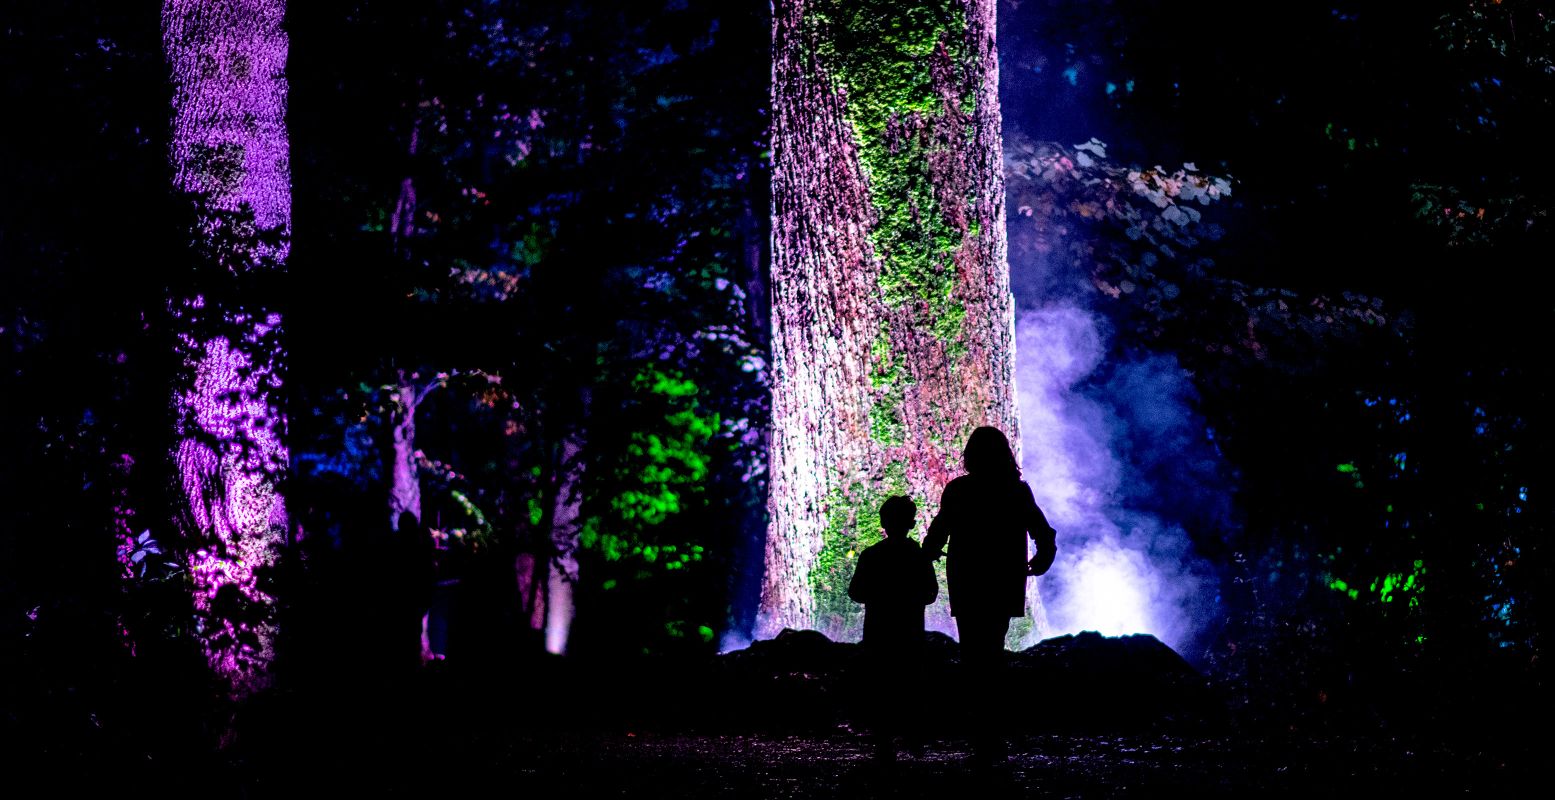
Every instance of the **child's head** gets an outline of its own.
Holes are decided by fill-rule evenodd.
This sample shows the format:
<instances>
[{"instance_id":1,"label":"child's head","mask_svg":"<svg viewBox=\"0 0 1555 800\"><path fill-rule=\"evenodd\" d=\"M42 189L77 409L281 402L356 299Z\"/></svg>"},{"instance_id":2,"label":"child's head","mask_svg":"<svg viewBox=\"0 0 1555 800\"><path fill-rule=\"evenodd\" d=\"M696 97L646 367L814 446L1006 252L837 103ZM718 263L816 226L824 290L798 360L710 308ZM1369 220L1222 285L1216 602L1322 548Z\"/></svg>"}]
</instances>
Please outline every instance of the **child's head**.
<instances>
[{"instance_id":1,"label":"child's head","mask_svg":"<svg viewBox=\"0 0 1555 800\"><path fill-rule=\"evenodd\" d=\"M903 535L915 525L917 509L915 504L909 497L898 495L889 498L885 501L880 510L880 521L885 534L889 537L895 537Z\"/></svg>"}]
</instances>

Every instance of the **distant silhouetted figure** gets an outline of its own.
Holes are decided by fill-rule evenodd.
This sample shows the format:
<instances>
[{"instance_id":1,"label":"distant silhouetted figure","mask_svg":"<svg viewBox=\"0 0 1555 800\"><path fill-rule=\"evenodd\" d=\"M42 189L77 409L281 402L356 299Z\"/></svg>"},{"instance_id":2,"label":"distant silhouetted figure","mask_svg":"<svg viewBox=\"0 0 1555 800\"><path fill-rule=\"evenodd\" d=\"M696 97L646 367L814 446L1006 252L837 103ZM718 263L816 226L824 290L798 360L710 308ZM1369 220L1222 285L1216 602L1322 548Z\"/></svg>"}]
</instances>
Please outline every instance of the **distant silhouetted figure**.
<instances>
[{"instance_id":1,"label":"distant silhouetted figure","mask_svg":"<svg viewBox=\"0 0 1555 800\"><path fill-rule=\"evenodd\" d=\"M892 496L881 506L880 521L886 539L869 547L860 554L849 589L850 598L866 606L863 639L866 663L870 673L873 725L877 741L877 755L884 760L895 760L895 734L904 733L915 750L919 731L910 724L915 703L910 699L922 661L921 651L924 638L924 608L938 597L938 585L931 562L907 533L916 522L917 506L906 496Z\"/></svg>"},{"instance_id":2,"label":"distant silhouetted figure","mask_svg":"<svg viewBox=\"0 0 1555 800\"><path fill-rule=\"evenodd\" d=\"M425 641L425 618L431 602L435 578L434 547L429 533L412 513L407 511L400 514L390 535L392 557L389 574L385 576L389 585L386 605L394 619L394 648L396 657L417 664L425 663L427 656Z\"/></svg>"},{"instance_id":3,"label":"distant silhouetted figure","mask_svg":"<svg viewBox=\"0 0 1555 800\"><path fill-rule=\"evenodd\" d=\"M923 546L930 559L937 559L948 541L947 580L951 612L955 618L968 686L974 688L969 697L981 735L973 738L980 755L998 757L1003 747L996 693L1010 618L1024 616L1026 576L1045 574L1056 554L1055 532L1035 502L1031 489L1022 479L1007 437L995 427L980 427L971 434L963 453L966 474L951 481L944 490L939 511L930 527ZM1026 537L1036 542L1037 554L1027 561Z\"/></svg>"}]
</instances>

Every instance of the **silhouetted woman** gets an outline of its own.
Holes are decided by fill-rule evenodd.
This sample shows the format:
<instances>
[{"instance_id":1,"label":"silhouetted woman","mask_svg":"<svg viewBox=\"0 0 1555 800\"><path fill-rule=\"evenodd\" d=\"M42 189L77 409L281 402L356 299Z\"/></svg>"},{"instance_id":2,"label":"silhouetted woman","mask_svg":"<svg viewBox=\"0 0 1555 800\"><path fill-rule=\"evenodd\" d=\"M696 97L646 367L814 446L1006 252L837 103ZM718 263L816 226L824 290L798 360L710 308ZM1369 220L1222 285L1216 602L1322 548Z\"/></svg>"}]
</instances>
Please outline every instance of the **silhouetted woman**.
<instances>
[{"instance_id":1,"label":"silhouetted woman","mask_svg":"<svg viewBox=\"0 0 1555 800\"><path fill-rule=\"evenodd\" d=\"M1023 481L1007 437L995 427L980 427L971 434L963 454L966 474L951 481L943 492L939 511L930 526L922 548L936 560L948 541L947 580L951 612L955 619L973 704L987 715L989 736L996 736L1000 726L994 724L997 676L1010 619L1025 615L1026 576L1044 574L1054 561L1056 533L1036 504L1030 487ZM982 736L981 752L999 752L1002 746ZM1027 561L1026 537L1036 542L1037 554Z\"/></svg>"}]
</instances>

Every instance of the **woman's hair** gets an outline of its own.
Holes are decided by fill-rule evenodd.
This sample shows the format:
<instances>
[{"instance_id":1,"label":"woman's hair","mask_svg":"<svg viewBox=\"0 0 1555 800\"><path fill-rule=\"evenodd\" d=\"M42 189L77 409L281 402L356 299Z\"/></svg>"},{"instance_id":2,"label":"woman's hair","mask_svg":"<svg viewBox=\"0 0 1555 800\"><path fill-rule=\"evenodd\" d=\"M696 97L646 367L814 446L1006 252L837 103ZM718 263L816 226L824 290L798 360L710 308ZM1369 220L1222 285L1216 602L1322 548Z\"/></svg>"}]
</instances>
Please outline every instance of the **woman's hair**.
<instances>
[{"instance_id":1,"label":"woman's hair","mask_svg":"<svg viewBox=\"0 0 1555 800\"><path fill-rule=\"evenodd\" d=\"M968 473L994 475L1006 474L1013 477L1019 477L1020 471L1007 437L997 428L986 426L975 429L968 440L963 455L963 466Z\"/></svg>"}]
</instances>

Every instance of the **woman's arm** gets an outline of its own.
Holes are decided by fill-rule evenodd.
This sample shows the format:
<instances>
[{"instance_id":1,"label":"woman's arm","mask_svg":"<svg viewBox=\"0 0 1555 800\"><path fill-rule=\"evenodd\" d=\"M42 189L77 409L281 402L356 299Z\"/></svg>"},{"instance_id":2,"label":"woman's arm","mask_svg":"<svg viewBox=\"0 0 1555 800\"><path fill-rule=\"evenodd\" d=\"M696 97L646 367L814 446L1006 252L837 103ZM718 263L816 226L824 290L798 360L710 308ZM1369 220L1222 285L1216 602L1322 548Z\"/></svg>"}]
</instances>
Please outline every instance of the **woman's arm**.
<instances>
[{"instance_id":1,"label":"woman's arm","mask_svg":"<svg viewBox=\"0 0 1555 800\"><path fill-rule=\"evenodd\" d=\"M1051 567L1056 556L1056 530L1049 524L1040 508L1035 502L1029 484L1022 482L1026 495L1028 505L1025 524L1029 535L1036 546L1037 552L1028 563L1027 573L1039 577Z\"/></svg>"},{"instance_id":2,"label":"woman's arm","mask_svg":"<svg viewBox=\"0 0 1555 800\"><path fill-rule=\"evenodd\" d=\"M944 556L944 548L954 525L956 516L959 512L957 499L952 484L946 487L942 495L939 511L931 522L923 542L923 549L930 562Z\"/></svg>"}]
</instances>

